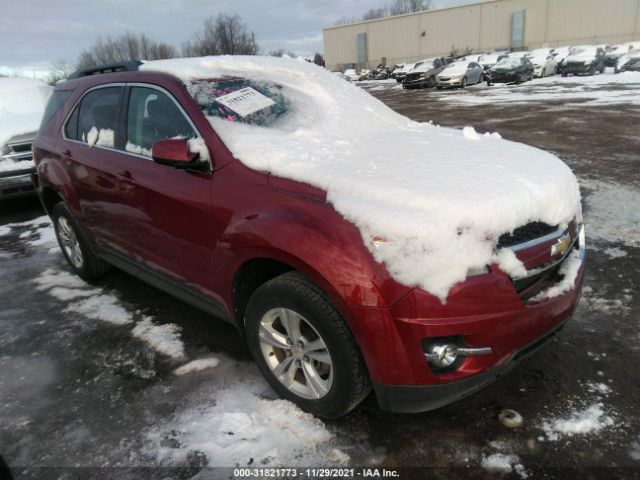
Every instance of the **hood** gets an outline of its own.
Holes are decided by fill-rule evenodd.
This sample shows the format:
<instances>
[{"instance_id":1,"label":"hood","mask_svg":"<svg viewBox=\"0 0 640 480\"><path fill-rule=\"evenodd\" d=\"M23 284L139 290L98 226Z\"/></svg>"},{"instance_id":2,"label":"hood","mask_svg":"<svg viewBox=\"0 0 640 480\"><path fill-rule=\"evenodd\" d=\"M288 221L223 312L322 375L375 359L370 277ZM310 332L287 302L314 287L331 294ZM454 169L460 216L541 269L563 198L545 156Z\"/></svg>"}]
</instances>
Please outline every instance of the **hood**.
<instances>
[{"instance_id":1,"label":"hood","mask_svg":"<svg viewBox=\"0 0 640 480\"><path fill-rule=\"evenodd\" d=\"M464 64L465 65L452 65L448 67L441 71L439 75L442 76L449 76L460 75L465 74L468 69L468 65Z\"/></svg>"},{"instance_id":2,"label":"hood","mask_svg":"<svg viewBox=\"0 0 640 480\"><path fill-rule=\"evenodd\" d=\"M395 112L363 90L337 79L323 68L293 60L270 57L206 57L147 62L140 69L168 72L181 78L189 90L193 79L234 75L277 84L292 104L289 112L268 128L229 121L219 117L209 117L211 124L235 157L250 168L312 185L327 191L327 200L345 219L358 226L365 245L376 260L384 264L391 275L401 283L422 288L445 301L451 286L466 278L467 270L500 261L493 248L499 235L535 220L553 225L566 224L580 213L580 195L576 179L569 168L554 155L526 145L501 139L498 135L479 135L470 127L464 131L415 122Z\"/></svg>"},{"instance_id":3,"label":"hood","mask_svg":"<svg viewBox=\"0 0 640 480\"><path fill-rule=\"evenodd\" d=\"M570 55L566 57L566 61L569 62L574 62L594 60L596 57L596 52L591 50L588 50L574 55Z\"/></svg>"}]
</instances>

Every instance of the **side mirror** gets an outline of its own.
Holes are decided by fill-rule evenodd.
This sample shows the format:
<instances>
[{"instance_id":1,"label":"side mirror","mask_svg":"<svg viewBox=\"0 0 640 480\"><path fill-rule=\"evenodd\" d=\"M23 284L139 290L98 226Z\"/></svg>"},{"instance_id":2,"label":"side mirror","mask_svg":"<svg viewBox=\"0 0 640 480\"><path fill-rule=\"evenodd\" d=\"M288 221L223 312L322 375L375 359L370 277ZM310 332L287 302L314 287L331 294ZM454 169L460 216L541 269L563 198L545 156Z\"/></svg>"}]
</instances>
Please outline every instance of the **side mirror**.
<instances>
[{"instance_id":1,"label":"side mirror","mask_svg":"<svg viewBox=\"0 0 640 480\"><path fill-rule=\"evenodd\" d=\"M168 139L155 142L152 146L152 157L155 162L162 165L172 166L176 168L188 168L195 163L198 158L199 154L190 151L187 140L185 139Z\"/></svg>"}]
</instances>

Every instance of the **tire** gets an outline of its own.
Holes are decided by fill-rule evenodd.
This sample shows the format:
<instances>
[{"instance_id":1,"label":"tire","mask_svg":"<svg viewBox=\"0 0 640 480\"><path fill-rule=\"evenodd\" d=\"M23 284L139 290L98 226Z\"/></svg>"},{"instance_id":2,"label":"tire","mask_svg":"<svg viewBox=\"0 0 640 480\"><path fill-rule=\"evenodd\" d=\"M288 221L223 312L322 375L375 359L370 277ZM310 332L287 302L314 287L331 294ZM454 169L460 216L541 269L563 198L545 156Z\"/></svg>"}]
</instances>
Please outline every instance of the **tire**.
<instances>
[{"instance_id":1,"label":"tire","mask_svg":"<svg viewBox=\"0 0 640 480\"><path fill-rule=\"evenodd\" d=\"M463 89L466 87L467 83L467 78L465 77L463 77L462 82L460 88Z\"/></svg>"},{"instance_id":2,"label":"tire","mask_svg":"<svg viewBox=\"0 0 640 480\"><path fill-rule=\"evenodd\" d=\"M247 340L252 354L265 378L280 396L294 403L304 410L321 417L336 418L348 413L364 399L371 389L368 373L359 350L348 327L337 310L322 291L299 272L288 272L273 279L260 286L251 297L246 308L245 321ZM311 343L319 346L318 339L322 342L323 348L306 350ZM308 374L310 367L313 371L311 377L322 381L310 382ZM281 374L273 372L281 368ZM330 362L315 360L321 358Z\"/></svg>"},{"instance_id":3,"label":"tire","mask_svg":"<svg viewBox=\"0 0 640 480\"><path fill-rule=\"evenodd\" d=\"M562 72L562 77L567 77L568 75L568 73L566 72Z\"/></svg>"},{"instance_id":4,"label":"tire","mask_svg":"<svg viewBox=\"0 0 640 480\"><path fill-rule=\"evenodd\" d=\"M436 86L437 91L438 90L442 90L444 88L441 86Z\"/></svg>"},{"instance_id":5,"label":"tire","mask_svg":"<svg viewBox=\"0 0 640 480\"><path fill-rule=\"evenodd\" d=\"M65 204L60 202L53 207L51 215L55 233L58 243L69 266L74 273L85 280L89 280L94 279L103 275L111 269L111 265L102 260L96 255L81 228Z\"/></svg>"},{"instance_id":6,"label":"tire","mask_svg":"<svg viewBox=\"0 0 640 480\"><path fill-rule=\"evenodd\" d=\"M433 75L431 78L430 76L427 82L427 86L428 88L432 88L435 87L436 83L435 78Z\"/></svg>"}]
</instances>

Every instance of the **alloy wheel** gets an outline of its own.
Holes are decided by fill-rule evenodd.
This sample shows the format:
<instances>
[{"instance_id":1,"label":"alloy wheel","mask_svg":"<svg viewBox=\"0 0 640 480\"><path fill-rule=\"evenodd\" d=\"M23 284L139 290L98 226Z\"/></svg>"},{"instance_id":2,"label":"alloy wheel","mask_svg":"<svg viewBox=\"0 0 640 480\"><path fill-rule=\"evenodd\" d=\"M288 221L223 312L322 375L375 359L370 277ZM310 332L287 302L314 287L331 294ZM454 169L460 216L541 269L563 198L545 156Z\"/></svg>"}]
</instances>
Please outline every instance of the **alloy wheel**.
<instances>
[{"instance_id":1,"label":"alloy wheel","mask_svg":"<svg viewBox=\"0 0 640 480\"><path fill-rule=\"evenodd\" d=\"M57 225L57 232L64 251L69 260L76 269L82 269L84 264L84 260L80 244L74 231L71 225L66 217L62 216L58 218Z\"/></svg>"},{"instance_id":2,"label":"alloy wheel","mask_svg":"<svg viewBox=\"0 0 640 480\"><path fill-rule=\"evenodd\" d=\"M259 337L260 347L265 360L272 373L288 390L302 398L316 400L325 396L329 391L333 383L333 376L334 368L330 353L325 342L318 332L307 319L293 310L286 308L274 308L264 314L260 321L259 330Z\"/></svg>"}]
</instances>

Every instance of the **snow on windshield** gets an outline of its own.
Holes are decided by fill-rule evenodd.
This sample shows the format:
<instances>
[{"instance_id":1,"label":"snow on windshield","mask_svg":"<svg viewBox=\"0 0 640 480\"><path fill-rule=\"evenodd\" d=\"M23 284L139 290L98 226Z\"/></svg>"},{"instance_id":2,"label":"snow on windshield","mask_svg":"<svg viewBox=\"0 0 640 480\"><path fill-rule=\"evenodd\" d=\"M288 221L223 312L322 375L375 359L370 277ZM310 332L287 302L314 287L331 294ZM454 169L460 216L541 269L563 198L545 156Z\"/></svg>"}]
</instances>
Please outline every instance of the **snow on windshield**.
<instances>
[{"instance_id":1,"label":"snow on windshield","mask_svg":"<svg viewBox=\"0 0 640 480\"><path fill-rule=\"evenodd\" d=\"M506 57L508 58L504 58L498 62L495 66L496 67L501 67L514 68L518 67L521 63L520 58L516 58Z\"/></svg>"},{"instance_id":2,"label":"snow on windshield","mask_svg":"<svg viewBox=\"0 0 640 480\"><path fill-rule=\"evenodd\" d=\"M364 91L339 79L321 67L288 59L268 57L242 57L222 56L147 62L140 67L144 70L167 72L181 78L187 87L196 80L233 76L278 85L293 108L269 127L225 120L217 115L207 117L235 158L251 168L313 185L327 191L327 199L337 211L359 228L364 242L376 260L383 263L396 280L407 285L420 287L445 301L451 286L466 278L468 269L505 261L504 270L510 270L511 259L495 254L495 238L531 221L541 221L553 225L564 225L577 216L581 221L579 188L576 179L568 167L555 156L532 147L487 135L468 140L461 131L413 121L393 111Z\"/></svg>"},{"instance_id":3,"label":"snow on windshield","mask_svg":"<svg viewBox=\"0 0 640 480\"><path fill-rule=\"evenodd\" d=\"M0 146L4 145L11 137L22 134L37 131L48 99L53 88L39 80L16 77L2 77L0 81Z\"/></svg>"}]
</instances>

